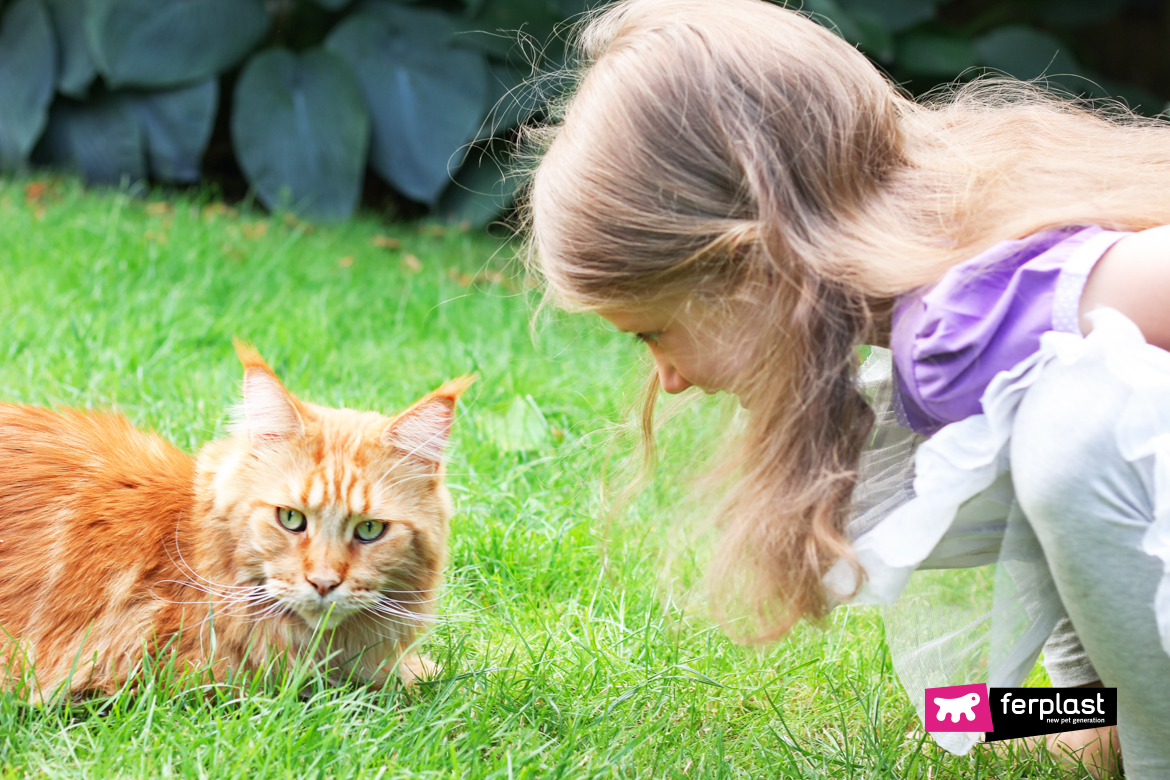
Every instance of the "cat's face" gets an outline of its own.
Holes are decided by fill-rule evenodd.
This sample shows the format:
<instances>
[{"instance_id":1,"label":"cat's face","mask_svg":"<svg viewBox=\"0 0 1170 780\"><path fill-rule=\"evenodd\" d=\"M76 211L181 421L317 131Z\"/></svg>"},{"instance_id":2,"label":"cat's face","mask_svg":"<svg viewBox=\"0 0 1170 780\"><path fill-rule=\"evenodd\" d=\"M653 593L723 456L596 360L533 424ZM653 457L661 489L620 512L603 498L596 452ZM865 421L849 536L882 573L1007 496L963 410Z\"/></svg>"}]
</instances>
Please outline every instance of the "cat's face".
<instances>
[{"instance_id":1,"label":"cat's face","mask_svg":"<svg viewBox=\"0 0 1170 780\"><path fill-rule=\"evenodd\" d=\"M411 616L430 613L445 556L450 500L443 482L443 452L451 425L454 402L467 383L450 383L394 418L342 409L328 409L299 401L285 390L265 364L250 365L244 352L245 366L244 402L239 434L214 453L216 476L208 484L217 519L217 539L233 570L233 581L260 590L250 609L258 619L277 618L302 623L309 629L334 629L361 615L363 624L390 637L400 634L399 627L419 622Z\"/></svg>"}]
</instances>

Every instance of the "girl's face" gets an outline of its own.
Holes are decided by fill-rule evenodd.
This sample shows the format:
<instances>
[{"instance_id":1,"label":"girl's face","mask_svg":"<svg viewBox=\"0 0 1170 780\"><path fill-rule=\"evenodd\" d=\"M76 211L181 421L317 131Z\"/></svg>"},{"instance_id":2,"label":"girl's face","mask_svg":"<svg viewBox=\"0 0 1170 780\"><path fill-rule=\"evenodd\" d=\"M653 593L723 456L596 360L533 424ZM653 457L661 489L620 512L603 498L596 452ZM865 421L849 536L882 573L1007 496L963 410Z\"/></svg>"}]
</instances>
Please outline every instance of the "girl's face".
<instances>
[{"instance_id":1,"label":"girl's face","mask_svg":"<svg viewBox=\"0 0 1170 780\"><path fill-rule=\"evenodd\" d=\"M636 308L608 308L599 310L598 314L622 331L632 334L647 345L656 364L660 384L667 393L678 393L692 386L698 387L708 394L723 391L733 392L733 382L745 359L736 340L725 338L733 329L718 321L701 304L664 304Z\"/></svg>"}]
</instances>

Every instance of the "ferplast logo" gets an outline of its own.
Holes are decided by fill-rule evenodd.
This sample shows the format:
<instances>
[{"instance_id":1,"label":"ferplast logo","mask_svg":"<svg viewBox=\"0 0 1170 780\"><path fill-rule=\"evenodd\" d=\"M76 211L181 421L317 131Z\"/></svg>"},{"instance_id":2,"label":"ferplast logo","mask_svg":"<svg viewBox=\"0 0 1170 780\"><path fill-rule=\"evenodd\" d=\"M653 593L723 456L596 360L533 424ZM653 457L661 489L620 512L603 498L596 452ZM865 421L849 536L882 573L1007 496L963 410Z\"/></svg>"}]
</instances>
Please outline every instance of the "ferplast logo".
<instances>
[{"instance_id":1,"label":"ferplast logo","mask_svg":"<svg viewBox=\"0 0 1170 780\"><path fill-rule=\"evenodd\" d=\"M995 741L1116 725L1116 688L991 688L990 692L992 719L996 727L985 736L986 741Z\"/></svg>"},{"instance_id":2,"label":"ferplast logo","mask_svg":"<svg viewBox=\"0 0 1170 780\"><path fill-rule=\"evenodd\" d=\"M930 688L925 690L925 727L928 732L983 732L992 731L993 721L989 706L988 688L984 683Z\"/></svg>"},{"instance_id":3,"label":"ferplast logo","mask_svg":"<svg viewBox=\"0 0 1170 780\"><path fill-rule=\"evenodd\" d=\"M1116 688L989 688L981 683L925 689L925 727L927 732L984 732L986 741L995 741L1116 725Z\"/></svg>"}]
</instances>

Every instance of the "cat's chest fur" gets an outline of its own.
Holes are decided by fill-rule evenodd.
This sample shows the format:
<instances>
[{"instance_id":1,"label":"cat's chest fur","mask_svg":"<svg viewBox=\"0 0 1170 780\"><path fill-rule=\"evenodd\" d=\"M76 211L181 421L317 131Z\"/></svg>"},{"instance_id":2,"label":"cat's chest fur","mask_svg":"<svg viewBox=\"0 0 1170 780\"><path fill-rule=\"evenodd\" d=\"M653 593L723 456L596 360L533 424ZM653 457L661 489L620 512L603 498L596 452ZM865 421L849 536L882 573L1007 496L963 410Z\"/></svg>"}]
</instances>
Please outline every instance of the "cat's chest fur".
<instances>
[{"instance_id":1,"label":"cat's chest fur","mask_svg":"<svg viewBox=\"0 0 1170 780\"><path fill-rule=\"evenodd\" d=\"M0 683L10 688L27 682L26 695L41 700L59 691L116 691L147 655L167 657L181 673L210 668L213 673L259 670L286 655L324 657L324 647L347 662L338 671L380 686L395 669L408 681L422 664L409 647L433 614L444 561L451 501L443 484L442 456L456 399L468 382L450 383L394 418L314 406L291 397L255 352L239 348L246 369L244 409L235 437L210 443L195 459L114 414L0 405L0 664Z\"/></svg>"}]
</instances>

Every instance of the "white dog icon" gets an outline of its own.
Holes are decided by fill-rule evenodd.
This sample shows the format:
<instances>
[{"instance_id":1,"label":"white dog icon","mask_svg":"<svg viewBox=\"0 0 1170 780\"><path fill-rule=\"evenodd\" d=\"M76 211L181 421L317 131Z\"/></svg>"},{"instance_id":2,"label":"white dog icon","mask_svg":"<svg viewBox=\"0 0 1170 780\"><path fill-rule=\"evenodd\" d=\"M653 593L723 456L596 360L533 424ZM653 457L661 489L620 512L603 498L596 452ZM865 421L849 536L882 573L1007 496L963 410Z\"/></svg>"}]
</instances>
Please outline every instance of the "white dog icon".
<instances>
[{"instance_id":1,"label":"white dog icon","mask_svg":"<svg viewBox=\"0 0 1170 780\"><path fill-rule=\"evenodd\" d=\"M972 692L956 698L934 698L934 703L940 707L936 719L942 722L949 713L952 723L959 723L960 714L964 714L967 720L975 720L973 709L980 701L979 693Z\"/></svg>"}]
</instances>

